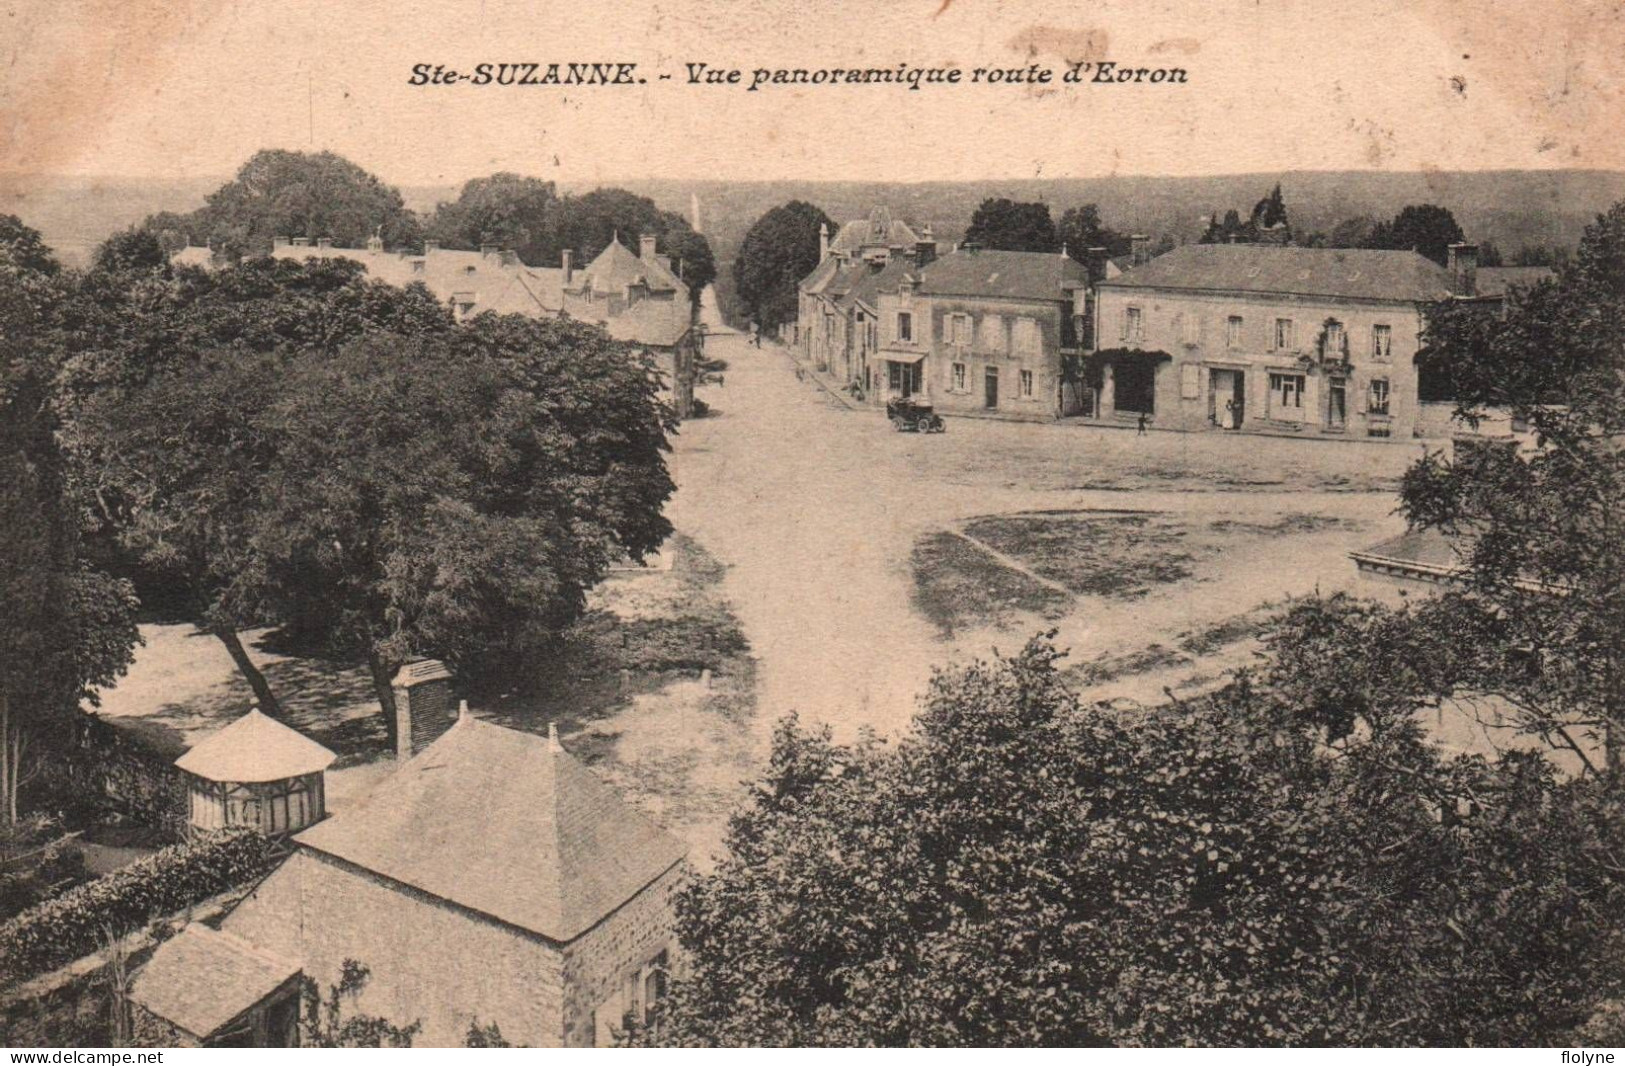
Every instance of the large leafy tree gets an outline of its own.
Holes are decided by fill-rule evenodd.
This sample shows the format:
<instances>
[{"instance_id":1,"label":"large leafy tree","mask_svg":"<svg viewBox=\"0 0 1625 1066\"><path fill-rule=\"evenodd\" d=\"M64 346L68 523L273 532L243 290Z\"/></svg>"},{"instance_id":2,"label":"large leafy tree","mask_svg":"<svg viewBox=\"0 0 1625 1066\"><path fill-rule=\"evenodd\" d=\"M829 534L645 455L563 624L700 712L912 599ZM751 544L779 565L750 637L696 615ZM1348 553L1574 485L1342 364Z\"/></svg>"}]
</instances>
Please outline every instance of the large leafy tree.
<instances>
[{"instance_id":1,"label":"large leafy tree","mask_svg":"<svg viewBox=\"0 0 1625 1066\"><path fill-rule=\"evenodd\" d=\"M389 680L401 664L418 654L446 658L470 678L513 679L582 611L584 594L623 553L637 558L659 546L671 530L660 510L673 489L663 458L672 422L659 400L656 368L594 327L572 322L484 316L462 329L425 337L384 334L359 338L333 354L307 354L281 366L267 406L251 420L252 434L275 444L246 523L245 561L229 590L244 606L270 616L295 619L332 654L367 661L382 705L392 707Z\"/></svg>"},{"instance_id":2,"label":"large leafy tree","mask_svg":"<svg viewBox=\"0 0 1625 1066\"><path fill-rule=\"evenodd\" d=\"M134 593L127 584L88 565L80 541L81 510L68 479L68 465L59 445L55 386L61 358L53 325L68 288L37 235L13 219L0 220L6 247L0 247L0 827L9 829L18 819L20 791L37 765L43 742L64 730L74 710L125 671L137 638Z\"/></svg>"},{"instance_id":3,"label":"large leafy tree","mask_svg":"<svg viewBox=\"0 0 1625 1066\"><path fill-rule=\"evenodd\" d=\"M1559 784L1539 757L1442 760L1405 717L1335 742L1262 679L1245 678L1208 702L1139 714L1081 706L1057 676L1054 650L1037 640L1019 655L938 675L913 730L892 748L867 740L842 746L789 720L778 728L770 768L730 824L727 857L679 898L680 934L690 962L657 1024L637 1035L646 1042L707 1045L1450 1044L1556 1040L1618 987L1620 875L1608 859L1621 823L1590 783Z\"/></svg>"},{"instance_id":4,"label":"large leafy tree","mask_svg":"<svg viewBox=\"0 0 1625 1066\"><path fill-rule=\"evenodd\" d=\"M1059 250L1059 239L1047 205L1040 203L1017 202L1004 198L987 198L978 206L963 239L989 249L1031 252L1055 252Z\"/></svg>"},{"instance_id":5,"label":"large leafy tree","mask_svg":"<svg viewBox=\"0 0 1625 1066\"><path fill-rule=\"evenodd\" d=\"M439 204L425 226L425 235L449 247L473 249L487 242L497 242L514 250L525 263L535 266L555 265L558 251L554 246L549 227L556 221L550 216L559 201L555 185L549 181L503 172L465 182L456 200Z\"/></svg>"},{"instance_id":6,"label":"large leafy tree","mask_svg":"<svg viewBox=\"0 0 1625 1066\"><path fill-rule=\"evenodd\" d=\"M239 629L278 621L234 591L248 563L246 538L276 446L256 419L275 397L285 362L302 353L333 353L358 336L383 331L412 336L453 329L449 313L421 287L400 290L366 279L360 265L344 260L305 263L260 259L218 272L148 268L94 270L80 280L55 329L69 354L61 375L68 418L66 434L93 515L200 627L220 639L267 713L278 714L279 701L241 643Z\"/></svg>"},{"instance_id":7,"label":"large leafy tree","mask_svg":"<svg viewBox=\"0 0 1625 1066\"><path fill-rule=\"evenodd\" d=\"M798 311L797 284L819 264L820 230L825 228L832 239L837 225L821 209L804 201L794 200L765 212L747 231L733 265L735 290L743 315L769 331L796 318Z\"/></svg>"},{"instance_id":8,"label":"large leafy tree","mask_svg":"<svg viewBox=\"0 0 1625 1066\"><path fill-rule=\"evenodd\" d=\"M1457 448L1454 455L1431 454L1412 467L1403 482L1403 507L1411 523L1457 536L1468 578L1457 598L1499 622L1503 636L1483 649L1491 660L1474 683L1514 708L1530 733L1604 752L1604 771L1617 782L1625 770L1625 525L1625 293L1625 204L1621 202L1587 228L1574 259L1553 280L1513 294L1503 316L1456 301L1430 310L1423 339L1432 371L1449 378L1460 417L1471 422L1493 413L1527 423L1534 439L1528 444Z\"/></svg>"},{"instance_id":9,"label":"large leafy tree","mask_svg":"<svg viewBox=\"0 0 1625 1066\"><path fill-rule=\"evenodd\" d=\"M1447 262L1449 245L1464 241L1464 233L1449 210L1437 204L1406 205L1390 222L1377 224L1367 236L1364 246L1370 248L1400 250L1413 250L1442 265Z\"/></svg>"},{"instance_id":10,"label":"large leafy tree","mask_svg":"<svg viewBox=\"0 0 1625 1066\"><path fill-rule=\"evenodd\" d=\"M204 206L183 220L171 215L152 218L143 226L174 244L173 233L182 232L194 243L206 244L231 257L268 254L277 236L320 238L329 237L340 247L360 247L377 232L391 248L415 246L422 241L419 220L405 205L399 191L348 160L329 151L313 153L266 148L246 161L233 179L210 195Z\"/></svg>"},{"instance_id":11,"label":"large leafy tree","mask_svg":"<svg viewBox=\"0 0 1625 1066\"><path fill-rule=\"evenodd\" d=\"M1058 239L1069 255L1078 262L1087 264L1089 250L1093 248L1105 248L1111 257L1128 254L1132 244L1130 237L1104 226L1098 207L1094 202L1064 211L1057 228Z\"/></svg>"}]
</instances>

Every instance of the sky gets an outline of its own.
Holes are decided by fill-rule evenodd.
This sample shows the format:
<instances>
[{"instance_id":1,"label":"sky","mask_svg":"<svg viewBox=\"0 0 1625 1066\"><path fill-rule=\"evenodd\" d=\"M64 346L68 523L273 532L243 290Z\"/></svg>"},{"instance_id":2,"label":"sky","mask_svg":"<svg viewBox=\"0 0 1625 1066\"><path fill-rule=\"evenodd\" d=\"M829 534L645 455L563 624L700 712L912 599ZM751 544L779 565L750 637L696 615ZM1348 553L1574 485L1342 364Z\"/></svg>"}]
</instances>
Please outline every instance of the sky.
<instances>
[{"instance_id":1,"label":"sky","mask_svg":"<svg viewBox=\"0 0 1625 1066\"><path fill-rule=\"evenodd\" d=\"M332 149L399 185L449 184L504 169L571 183L656 178L926 181L1365 169L1625 168L1625 6L1606 0L1042 0L660 0L440 0L436 3L309 0L0 0L0 173L175 178L229 174L258 148ZM685 63L740 70L893 65L1010 68L1035 62L1061 70L1076 60L1186 69L1186 85L939 86L915 92L889 86L705 87L685 85ZM414 63L461 68L496 62L635 62L648 84L628 87L409 86Z\"/></svg>"}]
</instances>

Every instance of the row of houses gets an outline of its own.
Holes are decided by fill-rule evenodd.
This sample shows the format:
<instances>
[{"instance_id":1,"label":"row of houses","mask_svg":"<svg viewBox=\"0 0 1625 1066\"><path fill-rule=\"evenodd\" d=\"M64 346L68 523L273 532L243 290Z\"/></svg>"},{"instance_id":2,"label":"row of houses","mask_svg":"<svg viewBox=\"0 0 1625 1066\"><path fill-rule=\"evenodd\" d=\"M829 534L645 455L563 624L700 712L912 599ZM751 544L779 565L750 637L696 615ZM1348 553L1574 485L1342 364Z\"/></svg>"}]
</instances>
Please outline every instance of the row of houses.
<instances>
[{"instance_id":1,"label":"row of houses","mask_svg":"<svg viewBox=\"0 0 1625 1066\"><path fill-rule=\"evenodd\" d=\"M1510 287L1540 281L1544 268L1480 268L1475 245L1455 244L1444 267L1416 252L1228 244L1185 245L1152 259L1147 237L1135 236L1132 255L1115 259L1094 248L1081 261L1066 254L995 251L964 245L940 256L928 226L918 233L879 207L868 218L843 225L833 241L822 235L820 265L800 283L796 342L803 358L876 406L896 397L924 396L942 411L1030 420L1077 419L1188 430L1250 431L1364 439L1448 436L1452 432L1449 390L1430 374L1420 343L1427 306L1456 299L1498 311Z\"/></svg>"},{"instance_id":2,"label":"row of houses","mask_svg":"<svg viewBox=\"0 0 1625 1066\"><path fill-rule=\"evenodd\" d=\"M696 368L702 356L703 332L698 326L691 291L675 271L670 257L658 252L656 236L642 235L636 253L622 243L617 233L605 249L584 266L575 265L573 250L564 250L558 268L527 266L512 250L487 243L478 251L446 249L426 240L423 253L388 251L376 236L362 249L339 248L326 238L274 238L272 254L274 258L300 260L340 258L358 261L371 277L398 286L422 284L462 321L486 312L543 317L568 317L602 326L614 338L652 353L666 379L672 406L680 418L692 414ZM207 247L178 250L173 261L208 268L218 264Z\"/></svg>"}]
</instances>

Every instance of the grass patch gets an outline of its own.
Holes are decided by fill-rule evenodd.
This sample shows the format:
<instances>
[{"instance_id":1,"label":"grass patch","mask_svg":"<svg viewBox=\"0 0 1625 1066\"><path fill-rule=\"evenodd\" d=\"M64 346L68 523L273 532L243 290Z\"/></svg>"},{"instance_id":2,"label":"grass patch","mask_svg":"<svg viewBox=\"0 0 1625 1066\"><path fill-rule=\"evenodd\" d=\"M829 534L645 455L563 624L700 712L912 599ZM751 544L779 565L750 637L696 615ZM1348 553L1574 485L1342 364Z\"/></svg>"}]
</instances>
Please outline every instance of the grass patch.
<instances>
[{"instance_id":1,"label":"grass patch","mask_svg":"<svg viewBox=\"0 0 1625 1066\"><path fill-rule=\"evenodd\" d=\"M1070 598L999 562L954 532L940 531L923 536L914 546L911 559L914 582L913 600L917 609L936 625L944 639L952 638L957 630L988 624L1004 625L1020 613L1037 614L1051 619L1062 616L1070 605Z\"/></svg>"},{"instance_id":2,"label":"grass patch","mask_svg":"<svg viewBox=\"0 0 1625 1066\"><path fill-rule=\"evenodd\" d=\"M1029 566L1033 571L1077 594L1120 599L1139 598L1156 586L1190 578L1196 557L1186 544L1188 531L1180 521L1156 514L1103 514L1096 512L1031 512L973 519L965 524L965 532Z\"/></svg>"},{"instance_id":3,"label":"grass patch","mask_svg":"<svg viewBox=\"0 0 1625 1066\"><path fill-rule=\"evenodd\" d=\"M1191 661L1186 655L1157 642L1144 649L1122 656L1105 656L1072 668L1067 672L1071 680L1081 687L1089 687L1109 682L1120 678L1185 664Z\"/></svg>"}]
</instances>

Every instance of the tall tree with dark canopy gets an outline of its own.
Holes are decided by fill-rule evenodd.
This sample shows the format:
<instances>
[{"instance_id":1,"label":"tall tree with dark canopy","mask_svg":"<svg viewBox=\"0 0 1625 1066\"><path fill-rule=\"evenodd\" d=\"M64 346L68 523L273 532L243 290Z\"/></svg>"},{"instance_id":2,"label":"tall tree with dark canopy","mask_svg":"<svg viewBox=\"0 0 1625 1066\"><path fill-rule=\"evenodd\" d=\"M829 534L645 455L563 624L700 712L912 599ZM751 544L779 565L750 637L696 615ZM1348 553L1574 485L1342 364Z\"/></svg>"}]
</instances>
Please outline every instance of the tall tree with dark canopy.
<instances>
[{"instance_id":1,"label":"tall tree with dark canopy","mask_svg":"<svg viewBox=\"0 0 1625 1066\"><path fill-rule=\"evenodd\" d=\"M399 191L348 160L329 151L313 153L275 149L260 150L239 169L234 179L210 195L205 205L192 214L187 225L188 236L195 242L205 243L231 257L269 254L276 236L330 238L340 247L362 247L376 232L390 249L414 247L422 242L418 218L406 208ZM172 218L163 229L176 228Z\"/></svg>"},{"instance_id":2,"label":"tall tree with dark canopy","mask_svg":"<svg viewBox=\"0 0 1625 1066\"><path fill-rule=\"evenodd\" d=\"M559 201L554 183L506 172L466 181L455 201L440 203L425 225L425 235L450 248L475 249L490 241L514 250L523 262L533 266L556 266L558 252L548 228L556 222L550 215Z\"/></svg>"},{"instance_id":3,"label":"tall tree with dark canopy","mask_svg":"<svg viewBox=\"0 0 1625 1066\"><path fill-rule=\"evenodd\" d=\"M1556 1042L1619 989L1621 876L1610 856L1623 822L1592 782L1559 783L1540 756L1444 759L1405 715L1337 742L1262 678L1245 678L1204 702L1136 713L1081 705L1055 668L1056 652L1040 639L1016 656L938 674L913 729L893 747L868 739L842 746L789 720L777 729L770 768L729 823L728 855L679 898L679 933L690 963L654 1025L636 1034L642 1042L707 1046L1454 1045Z\"/></svg>"},{"instance_id":4,"label":"tall tree with dark canopy","mask_svg":"<svg viewBox=\"0 0 1625 1066\"><path fill-rule=\"evenodd\" d=\"M796 319L798 312L798 284L819 265L820 229L825 228L833 239L837 226L820 208L798 199L769 210L754 223L744 237L733 265L735 290L743 316L768 332Z\"/></svg>"},{"instance_id":5,"label":"tall tree with dark canopy","mask_svg":"<svg viewBox=\"0 0 1625 1066\"><path fill-rule=\"evenodd\" d=\"M1460 418L1471 421L1495 412L1525 422L1535 438L1530 447L1488 445L1429 455L1408 470L1403 483L1403 509L1412 524L1456 535L1470 579L1460 598L1500 624L1500 640L1476 643L1483 661L1469 684L1495 693L1513 708L1531 735L1582 740L1604 753L1602 771L1618 784L1625 783L1625 541L1625 310L1625 203L1619 203L1587 228L1573 260L1552 280L1512 294L1504 318L1464 301L1447 302L1430 309L1423 338L1430 369L1449 378Z\"/></svg>"},{"instance_id":6,"label":"tall tree with dark canopy","mask_svg":"<svg viewBox=\"0 0 1625 1066\"><path fill-rule=\"evenodd\" d=\"M277 444L265 436L256 421L280 387L280 364L300 353L333 353L354 338L382 330L412 336L454 329L450 314L421 285L404 291L366 280L359 264L343 260L304 263L261 259L221 271L93 270L80 281L60 329L70 353L62 374L68 440L94 513L149 574L179 600L192 621L221 640L267 714L279 714L279 701L237 636L240 629L276 622L234 591L246 565L248 524Z\"/></svg>"},{"instance_id":7,"label":"tall tree with dark canopy","mask_svg":"<svg viewBox=\"0 0 1625 1066\"><path fill-rule=\"evenodd\" d=\"M133 589L88 565L80 546L80 504L69 482L68 465L59 447L55 387L62 352L55 345L55 320L68 289L38 235L10 219L0 220L10 251L0 247L0 829L7 830L18 820L21 788L33 774L43 742L66 733L80 702L95 702L95 687L109 685L128 667L137 636Z\"/></svg>"},{"instance_id":8,"label":"tall tree with dark canopy","mask_svg":"<svg viewBox=\"0 0 1625 1066\"><path fill-rule=\"evenodd\" d=\"M1059 250L1059 239L1047 204L1018 202L1003 198L984 199L975 211L964 236L964 241L987 249L1030 252L1055 252Z\"/></svg>"},{"instance_id":9,"label":"tall tree with dark canopy","mask_svg":"<svg viewBox=\"0 0 1625 1066\"><path fill-rule=\"evenodd\" d=\"M1413 250L1442 265L1447 262L1449 245L1464 241L1464 233L1449 210L1436 205L1423 204L1405 206L1391 222L1378 224L1368 236L1365 246L1371 248L1397 250Z\"/></svg>"},{"instance_id":10,"label":"tall tree with dark canopy","mask_svg":"<svg viewBox=\"0 0 1625 1066\"><path fill-rule=\"evenodd\" d=\"M1102 222L1098 205L1090 203L1064 211L1057 228L1057 237L1069 256L1080 263L1088 264L1088 251L1093 248L1104 248L1109 256L1120 256L1130 253L1132 244L1130 237L1107 227Z\"/></svg>"}]
</instances>

